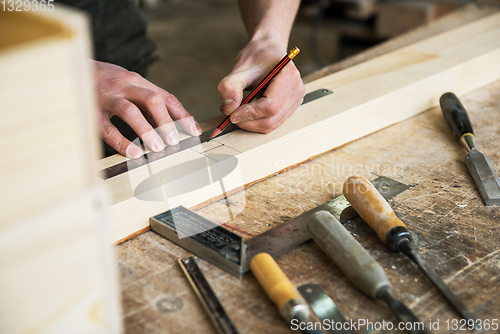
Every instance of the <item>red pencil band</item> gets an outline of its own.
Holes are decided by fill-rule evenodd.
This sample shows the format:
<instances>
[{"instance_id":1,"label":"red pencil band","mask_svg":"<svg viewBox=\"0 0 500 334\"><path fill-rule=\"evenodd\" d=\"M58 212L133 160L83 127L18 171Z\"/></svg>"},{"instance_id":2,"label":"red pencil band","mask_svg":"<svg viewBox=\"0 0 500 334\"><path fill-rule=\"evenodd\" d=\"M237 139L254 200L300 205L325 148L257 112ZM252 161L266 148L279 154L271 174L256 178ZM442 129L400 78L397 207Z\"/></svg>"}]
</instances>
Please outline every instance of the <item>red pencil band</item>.
<instances>
[{"instance_id":1,"label":"red pencil band","mask_svg":"<svg viewBox=\"0 0 500 334\"><path fill-rule=\"evenodd\" d=\"M242 102L240 106L248 103L261 91L265 88L268 84L281 70L287 64L301 51L296 47L294 47L266 76L250 93ZM230 116L227 116L221 124L216 128L212 134L209 139L210 140L214 138L219 135L230 122Z\"/></svg>"}]
</instances>

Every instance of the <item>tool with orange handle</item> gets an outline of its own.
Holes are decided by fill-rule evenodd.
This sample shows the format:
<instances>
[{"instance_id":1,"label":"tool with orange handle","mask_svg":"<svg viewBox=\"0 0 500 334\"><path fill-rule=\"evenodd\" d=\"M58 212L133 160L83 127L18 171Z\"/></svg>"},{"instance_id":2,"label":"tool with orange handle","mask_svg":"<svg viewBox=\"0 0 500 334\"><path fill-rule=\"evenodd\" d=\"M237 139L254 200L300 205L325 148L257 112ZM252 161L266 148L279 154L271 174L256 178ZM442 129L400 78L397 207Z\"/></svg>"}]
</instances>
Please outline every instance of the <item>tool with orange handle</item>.
<instances>
[{"instance_id":1,"label":"tool with orange handle","mask_svg":"<svg viewBox=\"0 0 500 334\"><path fill-rule=\"evenodd\" d=\"M373 228L383 242L392 250L396 252L402 252L416 264L424 274L443 295L449 302L462 318L476 322L476 318L467 310L465 306L441 279L430 265L421 259L419 255L413 247L411 235L405 225L396 215L388 203L369 181L362 177L350 177L344 182L343 189L344 195L351 205L363 219L367 223Z\"/></svg>"},{"instance_id":2,"label":"tool with orange handle","mask_svg":"<svg viewBox=\"0 0 500 334\"><path fill-rule=\"evenodd\" d=\"M309 309L307 304L302 298L293 285L272 257L267 253L260 253L253 257L250 263L250 269L265 291L268 296L278 308L281 314L286 321L290 324L294 320L300 323L305 323L309 322ZM306 330L302 332L313 334L318 332Z\"/></svg>"}]
</instances>

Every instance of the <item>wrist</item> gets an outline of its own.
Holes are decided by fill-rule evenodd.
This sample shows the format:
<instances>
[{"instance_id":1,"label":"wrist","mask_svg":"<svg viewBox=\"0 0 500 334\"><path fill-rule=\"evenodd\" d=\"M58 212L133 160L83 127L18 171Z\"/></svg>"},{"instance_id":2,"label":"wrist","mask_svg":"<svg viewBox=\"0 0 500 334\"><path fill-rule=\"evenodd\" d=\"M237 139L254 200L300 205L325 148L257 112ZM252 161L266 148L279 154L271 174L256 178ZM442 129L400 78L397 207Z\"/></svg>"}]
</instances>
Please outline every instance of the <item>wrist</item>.
<instances>
[{"instance_id":1,"label":"wrist","mask_svg":"<svg viewBox=\"0 0 500 334\"><path fill-rule=\"evenodd\" d=\"M284 52L286 52L290 33L290 28L286 27L284 28L277 18L274 18L270 16L266 16L255 28L252 32L249 32L249 42L257 42L262 43L271 44L279 48Z\"/></svg>"}]
</instances>

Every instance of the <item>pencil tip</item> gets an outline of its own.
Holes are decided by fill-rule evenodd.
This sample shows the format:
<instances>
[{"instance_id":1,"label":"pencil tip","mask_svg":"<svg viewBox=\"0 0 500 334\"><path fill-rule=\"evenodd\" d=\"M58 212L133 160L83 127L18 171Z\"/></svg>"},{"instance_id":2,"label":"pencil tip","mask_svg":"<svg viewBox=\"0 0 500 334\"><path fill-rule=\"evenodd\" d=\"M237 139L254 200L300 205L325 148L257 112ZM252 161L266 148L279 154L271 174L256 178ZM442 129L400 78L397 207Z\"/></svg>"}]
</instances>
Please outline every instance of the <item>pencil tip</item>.
<instances>
[{"instance_id":1,"label":"pencil tip","mask_svg":"<svg viewBox=\"0 0 500 334\"><path fill-rule=\"evenodd\" d=\"M220 129L216 128L210 137L208 141L212 140L214 138L222 132Z\"/></svg>"}]
</instances>

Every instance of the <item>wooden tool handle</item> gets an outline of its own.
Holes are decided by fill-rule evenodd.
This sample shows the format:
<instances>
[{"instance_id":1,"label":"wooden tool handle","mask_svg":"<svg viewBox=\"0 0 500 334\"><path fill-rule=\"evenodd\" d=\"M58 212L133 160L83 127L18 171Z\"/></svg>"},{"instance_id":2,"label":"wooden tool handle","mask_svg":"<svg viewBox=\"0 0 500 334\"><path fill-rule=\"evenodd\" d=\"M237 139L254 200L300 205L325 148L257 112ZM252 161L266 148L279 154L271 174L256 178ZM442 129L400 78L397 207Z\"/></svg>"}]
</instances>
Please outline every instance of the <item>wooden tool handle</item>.
<instances>
[{"instance_id":1,"label":"wooden tool handle","mask_svg":"<svg viewBox=\"0 0 500 334\"><path fill-rule=\"evenodd\" d=\"M250 267L252 272L269 297L277 306L282 314L286 304L292 300L298 300L302 301L302 298L288 278L270 255L266 253L261 253L255 256L254 256L250 263ZM284 314L285 318L289 316Z\"/></svg>"},{"instance_id":2,"label":"wooden tool handle","mask_svg":"<svg viewBox=\"0 0 500 334\"><path fill-rule=\"evenodd\" d=\"M319 211L310 217L307 224L308 230L314 240L345 274L355 286L369 296L375 299L381 288L386 287L390 287L390 283L383 269L368 252L341 224L332 214L326 211Z\"/></svg>"},{"instance_id":3,"label":"wooden tool handle","mask_svg":"<svg viewBox=\"0 0 500 334\"><path fill-rule=\"evenodd\" d=\"M397 217L388 203L370 182L366 179L362 177L350 177L344 182L343 189L344 195L351 205L363 219L367 223L373 228L383 242L387 243L386 240L387 234L394 228L399 226L405 228L405 224Z\"/></svg>"},{"instance_id":4,"label":"wooden tool handle","mask_svg":"<svg viewBox=\"0 0 500 334\"><path fill-rule=\"evenodd\" d=\"M439 102L445 119L456 138L459 140L466 134L470 134L473 135L473 130L471 122L466 110L460 101L457 96L452 93L444 93L441 97Z\"/></svg>"}]
</instances>

